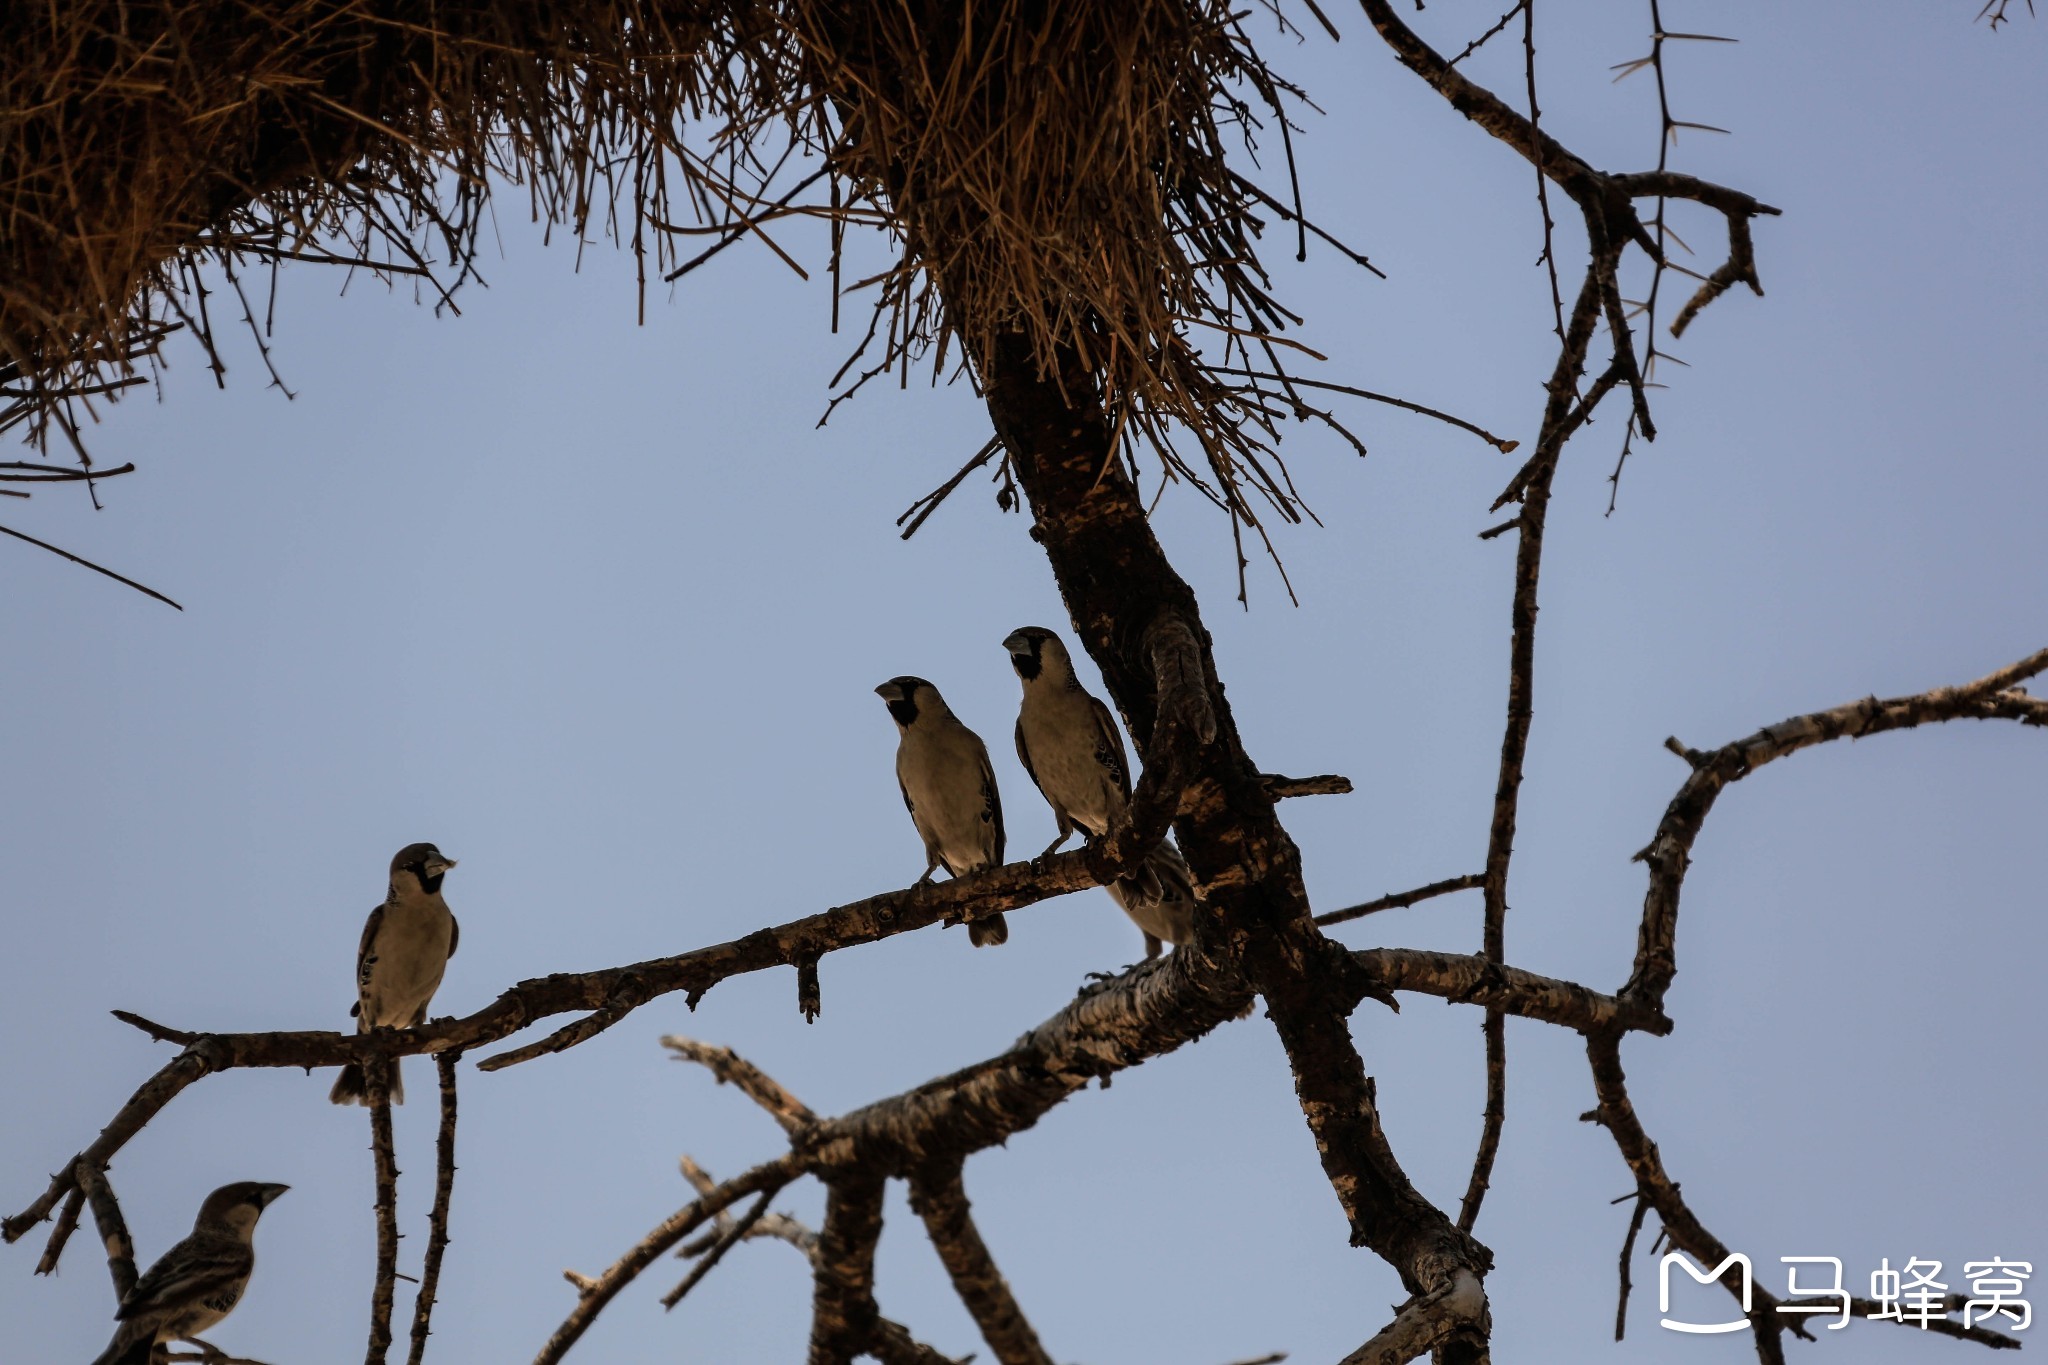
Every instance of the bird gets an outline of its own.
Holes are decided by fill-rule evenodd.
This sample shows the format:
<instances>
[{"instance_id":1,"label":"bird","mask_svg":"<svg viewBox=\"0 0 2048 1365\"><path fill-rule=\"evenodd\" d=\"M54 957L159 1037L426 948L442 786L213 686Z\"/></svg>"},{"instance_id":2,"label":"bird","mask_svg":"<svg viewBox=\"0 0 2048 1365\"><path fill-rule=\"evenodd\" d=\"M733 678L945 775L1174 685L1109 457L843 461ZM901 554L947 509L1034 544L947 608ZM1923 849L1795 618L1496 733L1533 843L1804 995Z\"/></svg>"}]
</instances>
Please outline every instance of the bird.
<instances>
[{"instance_id":1,"label":"bird","mask_svg":"<svg viewBox=\"0 0 2048 1365\"><path fill-rule=\"evenodd\" d=\"M1122 736L1107 705L1084 689L1060 636L1044 627L1026 626L1013 631L1002 641L1023 688L1015 735L1018 758L1054 812L1058 835L1044 853L1057 851L1078 828L1090 839L1104 837L1129 804L1133 787ZM1192 876L1178 850L1164 840L1132 872L1107 888L1112 898L1145 933L1147 958L1157 956L1162 942L1180 945L1193 937L1196 903Z\"/></svg>"},{"instance_id":2,"label":"bird","mask_svg":"<svg viewBox=\"0 0 2048 1365\"><path fill-rule=\"evenodd\" d=\"M370 912L360 941L356 976L359 1000L351 1009L360 1034L383 1028L413 1027L425 1021L427 1008L459 943L459 925L440 894L444 875L457 864L431 843L413 843L400 850L392 859L386 900ZM366 1078L361 1064L346 1064L329 1095L334 1104L369 1104ZM390 1103L403 1103L404 1090L396 1059L392 1060L388 1092Z\"/></svg>"},{"instance_id":3,"label":"bird","mask_svg":"<svg viewBox=\"0 0 2048 1365\"><path fill-rule=\"evenodd\" d=\"M264 1209L290 1187L282 1184L243 1181L226 1185L212 1192L201 1204L192 1233L169 1249L125 1295L115 1315L119 1325L111 1343L93 1365L147 1365L156 1344L189 1339L219 1323L233 1310L246 1288L254 1266L253 1231Z\"/></svg>"},{"instance_id":4,"label":"bird","mask_svg":"<svg viewBox=\"0 0 2048 1365\"><path fill-rule=\"evenodd\" d=\"M1003 863L1005 836L1000 797L987 749L981 739L954 715L935 686L921 678L900 675L876 687L900 733L895 766L902 796L927 853L927 866L917 885L927 884L941 865L954 878ZM1007 941L1007 921L998 914L969 921L969 937L974 946L993 946Z\"/></svg>"}]
</instances>

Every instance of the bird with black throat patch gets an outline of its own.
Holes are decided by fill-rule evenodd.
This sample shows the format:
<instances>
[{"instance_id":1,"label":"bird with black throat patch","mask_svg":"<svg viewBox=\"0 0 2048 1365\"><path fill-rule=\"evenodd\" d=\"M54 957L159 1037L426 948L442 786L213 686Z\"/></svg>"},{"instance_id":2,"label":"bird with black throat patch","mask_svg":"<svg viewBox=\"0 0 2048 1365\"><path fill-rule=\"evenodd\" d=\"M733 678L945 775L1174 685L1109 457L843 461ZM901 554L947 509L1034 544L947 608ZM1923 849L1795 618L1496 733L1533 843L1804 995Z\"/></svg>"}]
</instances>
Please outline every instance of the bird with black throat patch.
<instances>
[{"instance_id":1,"label":"bird with black throat patch","mask_svg":"<svg viewBox=\"0 0 2048 1365\"><path fill-rule=\"evenodd\" d=\"M1054 813L1058 835L1044 854L1058 850L1078 828L1090 840L1102 838L1130 804L1132 780L1121 733L1107 705L1084 689L1065 645L1054 631L1029 625L1015 630L1002 641L1022 685L1022 699L1014 736L1019 759ZM1196 907L1191 875L1178 851L1163 839L1134 871L1105 889L1145 935L1146 956L1157 956L1162 942L1178 945L1192 938Z\"/></svg>"},{"instance_id":2,"label":"bird with black throat patch","mask_svg":"<svg viewBox=\"0 0 2048 1365\"><path fill-rule=\"evenodd\" d=\"M986 744L955 716L934 685L921 678L900 675L876 687L899 731L896 770L903 799L925 848L928 863L918 885L926 884L941 865L954 878L1003 863L1005 841L1002 808ZM975 946L997 945L1007 941L1007 924L1002 914L969 921L969 938Z\"/></svg>"},{"instance_id":3,"label":"bird with black throat patch","mask_svg":"<svg viewBox=\"0 0 2048 1365\"><path fill-rule=\"evenodd\" d=\"M239 1182L216 1189L202 1203L191 1234L171 1247L127 1293L117 1311L118 1328L112 1342L93 1365L148 1365L157 1344L189 1340L223 1320L240 1301L254 1268L253 1232L262 1211L289 1187L275 1183Z\"/></svg>"},{"instance_id":4,"label":"bird with black throat patch","mask_svg":"<svg viewBox=\"0 0 2048 1365\"><path fill-rule=\"evenodd\" d=\"M459 925L442 897L443 877L457 864L431 843L414 843L400 850L392 859L386 899L370 912L360 941L356 975L358 999L352 1010L359 1034L385 1028L408 1028L424 1023L430 1002L459 943ZM360 1064L346 1064L329 1094L335 1104L369 1104L367 1080ZM404 1091L397 1059L392 1061L387 1095L393 1104L404 1102Z\"/></svg>"}]
</instances>

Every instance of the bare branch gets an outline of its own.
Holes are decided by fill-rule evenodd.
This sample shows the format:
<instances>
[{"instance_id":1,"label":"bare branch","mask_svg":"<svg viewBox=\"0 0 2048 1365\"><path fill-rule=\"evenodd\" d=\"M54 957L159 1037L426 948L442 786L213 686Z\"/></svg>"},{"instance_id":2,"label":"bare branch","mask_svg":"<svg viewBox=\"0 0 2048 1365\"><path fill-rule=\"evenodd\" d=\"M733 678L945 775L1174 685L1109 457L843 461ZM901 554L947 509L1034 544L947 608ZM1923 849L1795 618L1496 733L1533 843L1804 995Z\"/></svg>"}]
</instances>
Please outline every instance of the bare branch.
<instances>
[{"instance_id":1,"label":"bare branch","mask_svg":"<svg viewBox=\"0 0 2048 1365\"><path fill-rule=\"evenodd\" d=\"M421 1365L431 1330L431 1316L437 1300L439 1275L449 1239L448 1220L453 1185L457 1110L457 1071L461 1053L450 1049L435 1056L440 1085L440 1123L436 1147L436 1184L434 1200L429 1216L429 1238L416 1298L407 1365Z\"/></svg>"},{"instance_id":2,"label":"bare branch","mask_svg":"<svg viewBox=\"0 0 2048 1365\"><path fill-rule=\"evenodd\" d=\"M682 1281L661 1300L663 1308L672 1310L708 1275L731 1248L751 1235L763 1218L776 1191L769 1190L762 1193L753 1207L737 1220L730 1220L721 1214L720 1221L730 1223Z\"/></svg>"},{"instance_id":3,"label":"bare branch","mask_svg":"<svg viewBox=\"0 0 2048 1365\"><path fill-rule=\"evenodd\" d=\"M136 1284L138 1275L132 1238L105 1172L97 1166L81 1162L76 1171L78 1186L90 1203L98 1233L104 1248L117 1303L125 1300Z\"/></svg>"},{"instance_id":4,"label":"bare branch","mask_svg":"<svg viewBox=\"0 0 2048 1365\"><path fill-rule=\"evenodd\" d=\"M1317 926L1329 926L1388 910L1406 907L1437 896L1481 887L1484 882L1483 874L1468 874L1433 883L1407 892L1390 894L1356 906L1315 916Z\"/></svg>"},{"instance_id":5,"label":"bare branch","mask_svg":"<svg viewBox=\"0 0 2048 1365\"><path fill-rule=\"evenodd\" d=\"M1674 1027L1668 1018L1624 997L1606 996L1574 982L1549 978L1491 961L1487 958L1410 949L1364 949L1353 954L1356 961L1385 988L1396 991L1414 991L1585 1032L1616 1028L1664 1036Z\"/></svg>"},{"instance_id":6,"label":"bare branch","mask_svg":"<svg viewBox=\"0 0 2048 1365\"><path fill-rule=\"evenodd\" d=\"M1353 793L1354 787L1349 778L1333 774L1296 778L1291 778L1276 774L1261 774L1261 779L1273 800L1278 800L1317 795L1341 795Z\"/></svg>"},{"instance_id":7,"label":"bare branch","mask_svg":"<svg viewBox=\"0 0 2048 1365\"><path fill-rule=\"evenodd\" d=\"M828 1183L827 1205L814 1272L813 1316L808 1359L810 1365L849 1365L872 1341L879 1316L874 1299L874 1256L882 1225L883 1179L865 1174L849 1174Z\"/></svg>"},{"instance_id":8,"label":"bare branch","mask_svg":"<svg viewBox=\"0 0 2048 1365\"><path fill-rule=\"evenodd\" d=\"M556 1365L618 1293L671 1247L738 1200L763 1191L779 1190L800 1173L800 1164L795 1154L788 1154L758 1166L687 1205L665 1219L598 1276L590 1277L566 1270L565 1277L580 1290L578 1303L535 1357L535 1365Z\"/></svg>"},{"instance_id":9,"label":"bare branch","mask_svg":"<svg viewBox=\"0 0 2048 1365\"><path fill-rule=\"evenodd\" d=\"M660 1043L675 1053L678 1060L695 1062L709 1069L720 1084L732 1084L765 1110L794 1138L817 1121L816 1114L774 1080L728 1047L713 1045L678 1035L665 1035Z\"/></svg>"},{"instance_id":10,"label":"bare branch","mask_svg":"<svg viewBox=\"0 0 2048 1365\"><path fill-rule=\"evenodd\" d=\"M910 1184L911 1207L921 1218L959 1296L1000 1365L1053 1365L974 1224L962 1177L962 1166L955 1160L913 1175Z\"/></svg>"},{"instance_id":11,"label":"bare branch","mask_svg":"<svg viewBox=\"0 0 2048 1365\"><path fill-rule=\"evenodd\" d=\"M366 1365L383 1365L392 1339L391 1319L394 1305L398 1235L396 1223L396 1184L399 1173L395 1161L389 1093L391 1064L381 1057L368 1067L368 1098L375 1177L376 1264Z\"/></svg>"},{"instance_id":12,"label":"bare branch","mask_svg":"<svg viewBox=\"0 0 2048 1365\"><path fill-rule=\"evenodd\" d=\"M66 1245L77 1227L83 1208L85 1197L81 1189L74 1187L61 1209L33 1273L37 1275L49 1275L54 1273Z\"/></svg>"},{"instance_id":13,"label":"bare branch","mask_svg":"<svg viewBox=\"0 0 2048 1365\"><path fill-rule=\"evenodd\" d=\"M179 1043L185 1050L137 1089L93 1143L59 1171L43 1194L17 1215L0 1222L0 1237L11 1243L49 1216L73 1188L72 1164L81 1159L102 1167L183 1089L207 1074L240 1067L316 1068L488 1044L552 1015L578 1010L596 1011L605 1027L648 1000L683 990L694 1000L723 980L952 920L1016 909L1050 897L1103 884L1123 869L1097 849L1081 849L872 897L693 952L598 971L560 974L523 981L471 1016L433 1020L417 1028L361 1034L315 1031L214 1034L169 1029L123 1011L116 1014L155 1037ZM486 1071L573 1045L596 1033L587 1018L542 1041L479 1063Z\"/></svg>"},{"instance_id":14,"label":"bare branch","mask_svg":"<svg viewBox=\"0 0 2048 1365\"><path fill-rule=\"evenodd\" d=\"M1972 683L1883 700L1873 697L1789 719L1713 750L1687 754L1694 770L1670 802L1649 845L1635 856L1650 868L1635 967L1621 995L1658 1008L1675 973L1675 935L1680 892L1690 861L1690 849L1722 789L1770 762L1822 743L1957 719L2011 719L2028 726L2048 726L2048 702L2029 696L2015 685L2048 668L2048 650L2044 648Z\"/></svg>"}]
</instances>

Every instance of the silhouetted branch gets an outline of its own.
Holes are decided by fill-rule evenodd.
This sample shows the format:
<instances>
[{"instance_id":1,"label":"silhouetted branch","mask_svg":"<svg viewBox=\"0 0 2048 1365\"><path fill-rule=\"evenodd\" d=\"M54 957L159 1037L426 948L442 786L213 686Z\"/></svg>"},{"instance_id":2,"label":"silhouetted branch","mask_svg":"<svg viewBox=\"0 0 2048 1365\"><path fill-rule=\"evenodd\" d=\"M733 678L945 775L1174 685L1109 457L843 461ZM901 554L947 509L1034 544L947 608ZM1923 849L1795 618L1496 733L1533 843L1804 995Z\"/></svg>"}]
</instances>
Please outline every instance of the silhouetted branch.
<instances>
[{"instance_id":1,"label":"silhouetted branch","mask_svg":"<svg viewBox=\"0 0 2048 1365\"><path fill-rule=\"evenodd\" d=\"M534 1365L556 1365L621 1289L663 1253L732 1204L749 1195L779 1190L800 1173L800 1164L795 1154L786 1154L721 1185L665 1219L598 1276L592 1277L565 1270L564 1275L579 1291L578 1303L536 1356Z\"/></svg>"},{"instance_id":2,"label":"silhouetted branch","mask_svg":"<svg viewBox=\"0 0 2048 1365\"><path fill-rule=\"evenodd\" d=\"M1352 907L1315 916L1317 926L1333 925L1387 910L1406 907L1434 897L1463 890L1476 889L1483 885L1484 877L1480 874L1468 874L1427 885L1410 891L1392 894Z\"/></svg>"},{"instance_id":3,"label":"silhouetted branch","mask_svg":"<svg viewBox=\"0 0 2048 1365\"><path fill-rule=\"evenodd\" d=\"M396 1223L396 1184L399 1173L395 1161L389 1093L391 1063L381 1057L366 1070L375 1183L376 1261L366 1365L383 1365L392 1339L391 1320L394 1306L398 1235Z\"/></svg>"},{"instance_id":4,"label":"silhouetted branch","mask_svg":"<svg viewBox=\"0 0 2048 1365\"><path fill-rule=\"evenodd\" d=\"M749 1236L764 1217L776 1191L768 1190L761 1194L753 1207L737 1220L731 1220L721 1213L719 1222L729 1225L705 1251L684 1280L661 1300L663 1308L672 1310L709 1274L732 1247Z\"/></svg>"},{"instance_id":5,"label":"silhouetted branch","mask_svg":"<svg viewBox=\"0 0 2048 1365\"><path fill-rule=\"evenodd\" d=\"M551 1015L580 1010L595 1012L539 1042L483 1061L479 1067L489 1070L575 1045L618 1020L645 1001L682 990L694 1001L720 981L940 923L1017 909L1057 895L1111 882L1124 868L1100 849L1089 847L879 895L709 947L623 967L530 979L503 992L492 1004L466 1017L434 1019L420 1027L363 1034L314 1031L215 1034L171 1029L122 1010L115 1014L154 1037L181 1044L184 1050L138 1089L79 1158L104 1167L125 1143L181 1091L206 1074L242 1067L315 1068L478 1046L499 1040ZM74 1186L68 1162L40 1197L0 1225L0 1236L12 1243L52 1213Z\"/></svg>"},{"instance_id":6,"label":"silhouetted branch","mask_svg":"<svg viewBox=\"0 0 2048 1365\"><path fill-rule=\"evenodd\" d=\"M457 1070L461 1053L450 1049L435 1056L440 1086L440 1122L436 1147L436 1183L434 1201L429 1216L429 1239L415 1302L415 1309L407 1365L421 1365L431 1330L431 1316L437 1300L439 1275L449 1238L448 1218L453 1185L457 1110Z\"/></svg>"},{"instance_id":7,"label":"silhouetted branch","mask_svg":"<svg viewBox=\"0 0 2048 1365\"><path fill-rule=\"evenodd\" d=\"M1679 898L1693 843L1721 790L1763 765L1821 743L1957 719L2010 719L2029 726L2048 725L2048 702L2028 696L2015 685L2048 668L2048 648L1968 684L1882 700L1873 697L1786 720L1710 751L1695 751L1671 741L1694 771L1670 802L1649 845L1635 856L1651 870L1634 969L1621 995L1658 1008L1675 973L1675 937Z\"/></svg>"},{"instance_id":8,"label":"silhouetted branch","mask_svg":"<svg viewBox=\"0 0 2048 1365\"><path fill-rule=\"evenodd\" d=\"M1318 795L1349 795L1354 789L1351 779L1343 776L1332 774L1298 778L1291 778L1276 774L1261 774L1261 778L1271 799L1278 800Z\"/></svg>"}]
</instances>

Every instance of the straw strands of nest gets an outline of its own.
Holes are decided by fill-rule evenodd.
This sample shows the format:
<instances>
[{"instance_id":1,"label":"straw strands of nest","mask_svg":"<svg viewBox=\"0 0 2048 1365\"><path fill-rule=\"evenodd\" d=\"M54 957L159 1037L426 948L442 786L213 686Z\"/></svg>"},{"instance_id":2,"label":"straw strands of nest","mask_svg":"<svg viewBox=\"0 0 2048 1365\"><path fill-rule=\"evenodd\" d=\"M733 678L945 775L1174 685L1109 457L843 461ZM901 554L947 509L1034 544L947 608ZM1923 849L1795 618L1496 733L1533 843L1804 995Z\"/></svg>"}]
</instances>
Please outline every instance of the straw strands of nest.
<instances>
[{"instance_id":1,"label":"straw strands of nest","mask_svg":"<svg viewBox=\"0 0 2048 1365\"><path fill-rule=\"evenodd\" d=\"M914 364L979 366L1000 346L1025 348L1043 373L1081 374L1120 432L1120 457L1134 475L1143 451L1253 527L1252 496L1292 520L1300 503L1271 449L1282 417L1323 417L1282 377L1280 331L1299 319L1274 298L1256 247L1268 219L1302 224L1297 208L1259 188L1237 168L1262 135L1288 147L1284 101L1299 99L1254 50L1242 16L1216 0L804 0L661 3L656 0L76 0L12 8L0 27L0 423L74 448L96 400L142 378L172 331L195 333L214 364L222 292L263 343L271 309L249 275L291 259L415 279L424 297L446 306L474 267L486 199L517 187L542 223L615 238L635 253L642 283L700 262L699 234L763 237L777 219L804 214L833 220L833 288L873 288L873 313L846 387ZM900 249L895 267L863 282L838 278L844 229L880 225Z\"/></svg>"}]
</instances>

